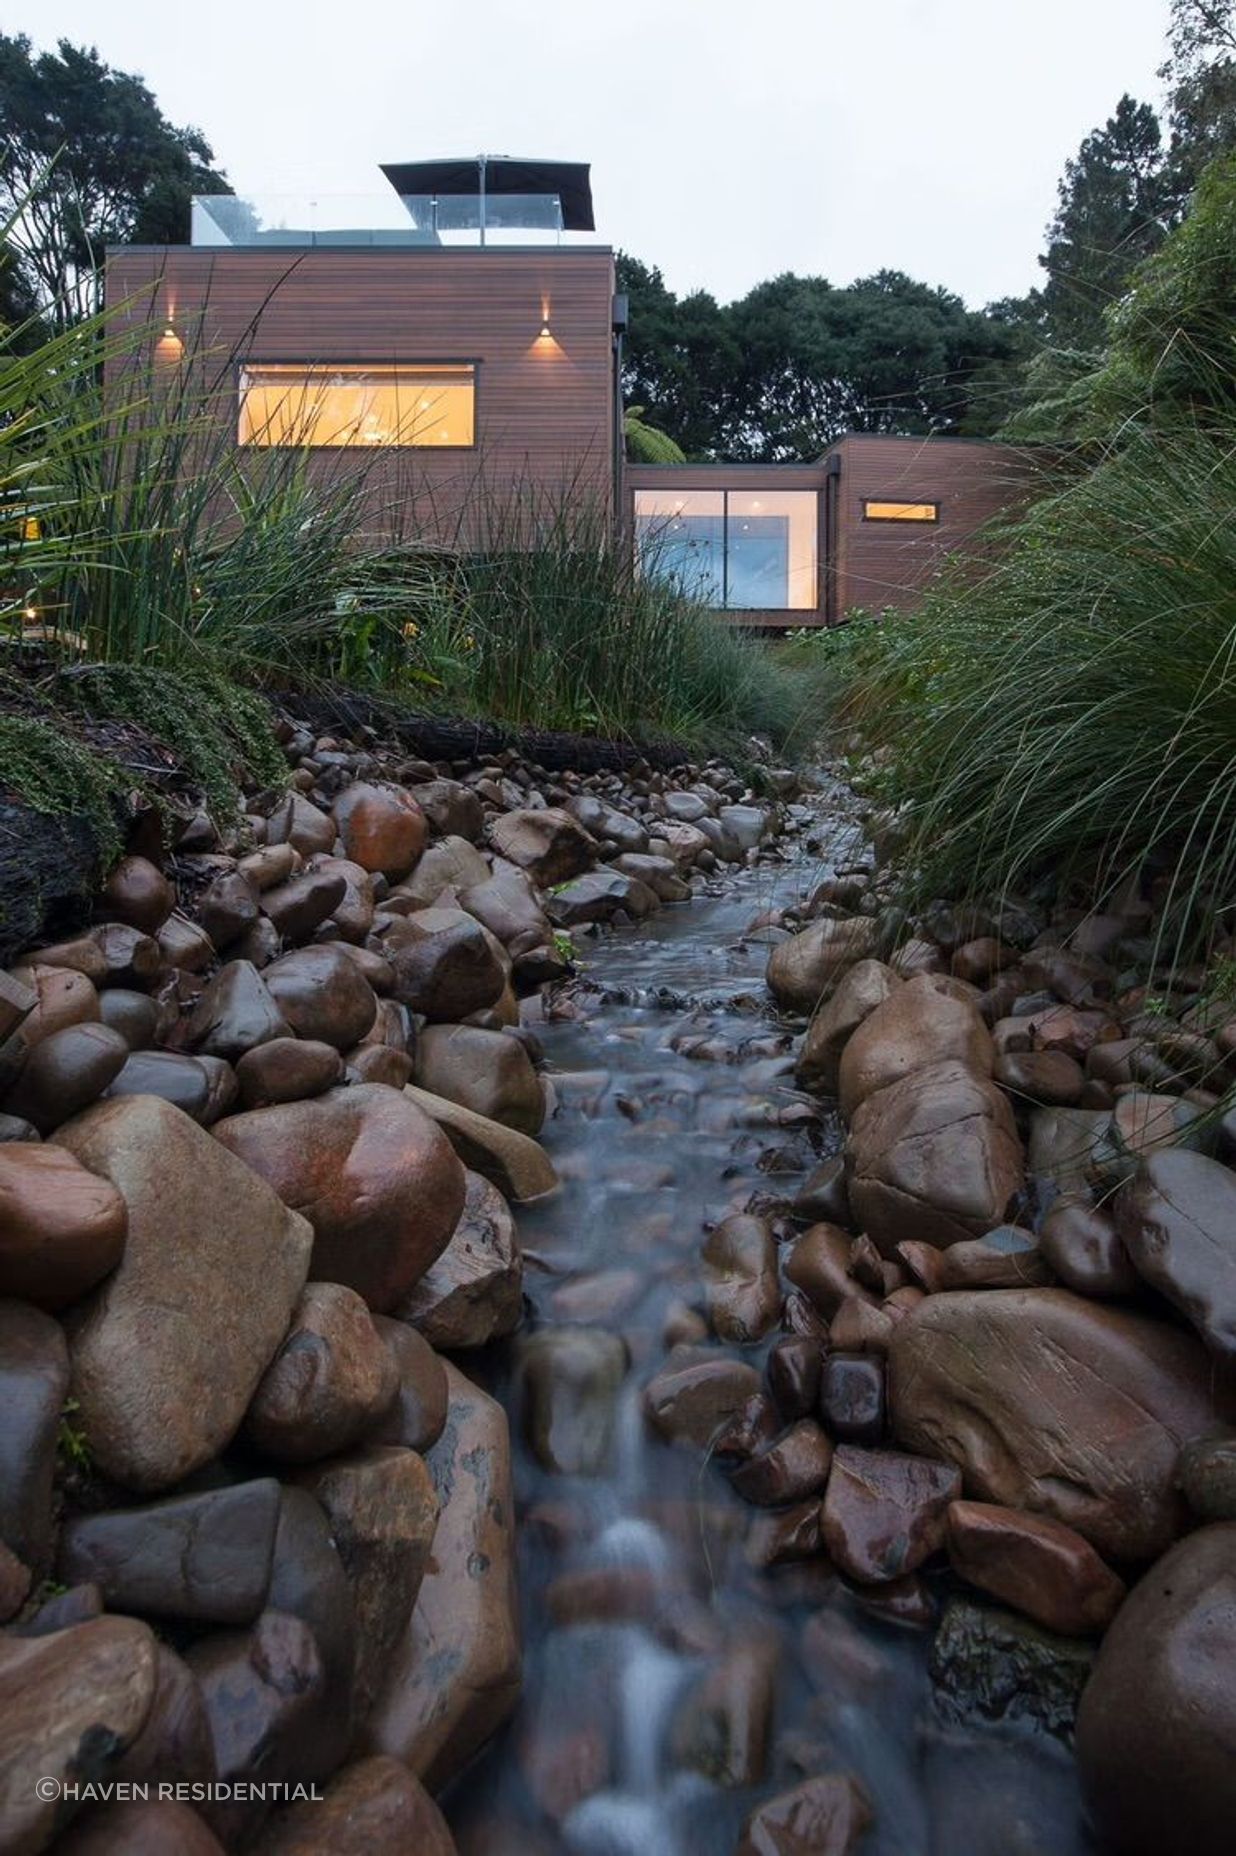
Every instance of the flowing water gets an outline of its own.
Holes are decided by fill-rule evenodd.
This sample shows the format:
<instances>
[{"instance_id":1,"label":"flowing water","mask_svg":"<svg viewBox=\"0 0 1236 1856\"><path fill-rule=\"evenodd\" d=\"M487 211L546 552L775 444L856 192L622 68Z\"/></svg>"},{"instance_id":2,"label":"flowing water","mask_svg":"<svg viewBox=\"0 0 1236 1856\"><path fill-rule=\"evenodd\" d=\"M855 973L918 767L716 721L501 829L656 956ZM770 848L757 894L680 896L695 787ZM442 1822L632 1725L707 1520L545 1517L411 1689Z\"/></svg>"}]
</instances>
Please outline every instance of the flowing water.
<instances>
[{"instance_id":1,"label":"flowing water","mask_svg":"<svg viewBox=\"0 0 1236 1856\"><path fill-rule=\"evenodd\" d=\"M817 824L791 842L784 862L731 875L716 891L586 945L575 1016L538 1025L560 1102L543 1138L565 1182L560 1194L519 1214L530 1309L523 1337L468 1364L510 1410L519 1526L519 1580L525 1640L525 1693L516 1716L446 1801L465 1856L730 1856L753 1804L815 1773L848 1772L862 1780L876 1813L862 1856L1079 1856L1084 1850L1071 1758L1055 1739L1022 1726L947 1721L936 1706L928 1669L931 1632L876 1616L819 1561L755 1572L743 1547L755 1510L733 1494L719 1468L657 1439L642 1419L641 1389L667 1358L666 1326L684 1303L701 1303L698 1253L706 1224L760 1194L792 1197L806 1170L842 1143L837 1119L795 1095L786 1039L768 1014L763 974L769 948L744 932L762 911L794 900L862 849L853 826L821 810ZM615 1396L599 1400L597 1423L610 1425L601 1468L591 1476L550 1473L524 1441L527 1395L519 1364L525 1336L572 1323L622 1336L630 1364Z\"/></svg>"}]
</instances>

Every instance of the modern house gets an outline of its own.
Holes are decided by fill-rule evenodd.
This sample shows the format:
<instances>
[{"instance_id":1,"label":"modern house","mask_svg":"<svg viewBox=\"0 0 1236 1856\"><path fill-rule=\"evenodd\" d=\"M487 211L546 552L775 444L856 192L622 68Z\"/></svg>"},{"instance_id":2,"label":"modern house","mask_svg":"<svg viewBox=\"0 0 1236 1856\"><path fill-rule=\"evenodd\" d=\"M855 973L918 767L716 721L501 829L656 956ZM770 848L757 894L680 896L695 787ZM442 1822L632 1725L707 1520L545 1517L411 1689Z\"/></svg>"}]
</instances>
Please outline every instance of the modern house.
<instances>
[{"instance_id":1,"label":"modern house","mask_svg":"<svg viewBox=\"0 0 1236 1856\"><path fill-rule=\"evenodd\" d=\"M628 306L615 289L614 252L596 241L588 166L487 157L384 167L391 191L379 202L264 203L221 194L195 200L189 246L117 248L108 254L106 300L117 319L148 326L154 362L193 382L225 439L243 452L296 446L325 477L344 469L362 471L369 530L466 551L487 545L509 504L546 511L585 497L633 543L645 571L672 574L731 622L776 629L834 623L851 609L911 605L944 558L1025 489L1026 455L982 441L851 434L812 464L631 466L623 460L620 369Z\"/></svg>"}]
</instances>

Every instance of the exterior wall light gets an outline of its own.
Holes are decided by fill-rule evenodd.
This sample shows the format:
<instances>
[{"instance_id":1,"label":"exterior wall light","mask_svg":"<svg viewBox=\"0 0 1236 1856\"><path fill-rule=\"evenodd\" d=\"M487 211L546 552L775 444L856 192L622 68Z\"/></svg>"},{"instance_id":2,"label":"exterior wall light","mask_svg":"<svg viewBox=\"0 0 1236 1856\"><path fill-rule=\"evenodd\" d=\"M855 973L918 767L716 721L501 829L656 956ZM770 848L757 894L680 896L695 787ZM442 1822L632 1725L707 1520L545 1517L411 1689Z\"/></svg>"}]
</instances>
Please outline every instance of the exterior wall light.
<instances>
[{"instance_id":1,"label":"exterior wall light","mask_svg":"<svg viewBox=\"0 0 1236 1856\"><path fill-rule=\"evenodd\" d=\"M156 345L155 353L158 360L169 363L176 362L182 359L184 352L184 344L169 320L161 337Z\"/></svg>"}]
</instances>

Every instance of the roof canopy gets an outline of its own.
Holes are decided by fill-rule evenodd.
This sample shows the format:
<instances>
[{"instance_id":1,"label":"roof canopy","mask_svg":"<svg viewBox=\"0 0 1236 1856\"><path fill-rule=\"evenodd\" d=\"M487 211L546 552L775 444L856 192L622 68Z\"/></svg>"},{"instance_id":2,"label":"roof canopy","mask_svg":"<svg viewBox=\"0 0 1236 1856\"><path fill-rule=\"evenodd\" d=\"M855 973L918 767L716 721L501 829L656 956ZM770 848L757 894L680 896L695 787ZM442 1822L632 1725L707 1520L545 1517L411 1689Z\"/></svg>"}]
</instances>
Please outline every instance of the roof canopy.
<instances>
[{"instance_id":1,"label":"roof canopy","mask_svg":"<svg viewBox=\"0 0 1236 1856\"><path fill-rule=\"evenodd\" d=\"M449 196L556 195L560 201L564 231L595 231L589 164L522 159L503 156L480 156L468 158L382 165L382 172L401 196Z\"/></svg>"}]
</instances>

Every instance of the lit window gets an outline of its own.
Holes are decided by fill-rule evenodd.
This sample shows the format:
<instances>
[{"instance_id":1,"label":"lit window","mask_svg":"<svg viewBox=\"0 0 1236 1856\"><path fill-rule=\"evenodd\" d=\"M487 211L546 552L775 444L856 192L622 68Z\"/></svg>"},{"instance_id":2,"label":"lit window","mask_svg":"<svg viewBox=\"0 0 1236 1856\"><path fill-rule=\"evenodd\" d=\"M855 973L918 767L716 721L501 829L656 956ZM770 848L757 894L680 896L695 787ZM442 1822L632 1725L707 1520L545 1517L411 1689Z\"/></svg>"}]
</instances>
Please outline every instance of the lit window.
<instances>
[{"instance_id":1,"label":"lit window","mask_svg":"<svg viewBox=\"0 0 1236 1856\"><path fill-rule=\"evenodd\" d=\"M863 516L865 520L893 522L934 523L939 521L939 503L933 502L863 499Z\"/></svg>"},{"instance_id":2,"label":"lit window","mask_svg":"<svg viewBox=\"0 0 1236 1856\"><path fill-rule=\"evenodd\" d=\"M474 445L475 369L471 364L315 365L252 363L240 370L238 439L241 444L274 447L468 447Z\"/></svg>"},{"instance_id":3,"label":"lit window","mask_svg":"<svg viewBox=\"0 0 1236 1856\"><path fill-rule=\"evenodd\" d=\"M671 581L716 610L814 610L817 605L817 552L818 500L815 492L683 490L672 494L642 489L635 492L636 539L644 571Z\"/></svg>"}]
</instances>

